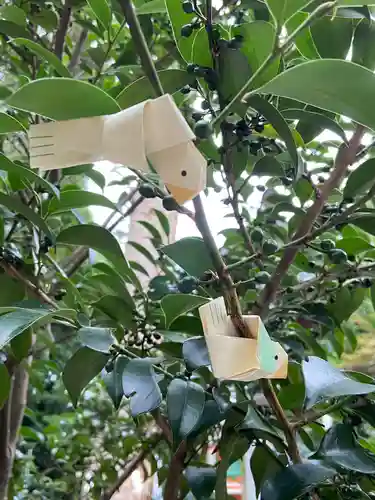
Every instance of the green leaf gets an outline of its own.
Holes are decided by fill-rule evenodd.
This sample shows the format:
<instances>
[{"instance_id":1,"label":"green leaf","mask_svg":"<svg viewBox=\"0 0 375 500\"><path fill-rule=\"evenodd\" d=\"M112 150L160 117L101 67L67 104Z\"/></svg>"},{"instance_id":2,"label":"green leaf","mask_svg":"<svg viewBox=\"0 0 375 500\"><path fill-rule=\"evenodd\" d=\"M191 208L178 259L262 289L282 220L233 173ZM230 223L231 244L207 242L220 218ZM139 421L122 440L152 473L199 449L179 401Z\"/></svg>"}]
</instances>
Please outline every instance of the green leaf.
<instances>
[{"instance_id":1,"label":"green leaf","mask_svg":"<svg viewBox=\"0 0 375 500\"><path fill-rule=\"evenodd\" d=\"M353 62L361 65L373 70L375 66L375 28L372 22L363 18L357 26L354 35L352 49L352 60Z\"/></svg>"},{"instance_id":2,"label":"green leaf","mask_svg":"<svg viewBox=\"0 0 375 500\"><path fill-rule=\"evenodd\" d=\"M294 42L298 50L305 58L310 59L318 59L319 55L312 39L310 27L307 27L296 37ZM305 21L308 16L308 14L304 12L298 12L290 18L286 26L289 34L293 32Z\"/></svg>"},{"instance_id":3,"label":"green leaf","mask_svg":"<svg viewBox=\"0 0 375 500\"><path fill-rule=\"evenodd\" d=\"M227 473L230 465L243 457L249 447L249 441L244 437L239 435L232 431L226 431L220 442L219 449L221 460L219 463L217 470L217 475L215 489L215 500L228 500L227 487Z\"/></svg>"},{"instance_id":4,"label":"green leaf","mask_svg":"<svg viewBox=\"0 0 375 500\"><path fill-rule=\"evenodd\" d=\"M354 237L350 238L343 238L336 243L336 248L342 249L346 251L349 255L353 255L375 248L369 242L362 238L358 237Z\"/></svg>"},{"instance_id":5,"label":"green leaf","mask_svg":"<svg viewBox=\"0 0 375 500\"><path fill-rule=\"evenodd\" d=\"M285 119L297 119L301 122L306 122L313 125L318 126L323 129L329 130L338 135L346 144L347 140L344 129L334 120L325 115L307 110L303 109L288 109L282 112Z\"/></svg>"},{"instance_id":6,"label":"green leaf","mask_svg":"<svg viewBox=\"0 0 375 500\"><path fill-rule=\"evenodd\" d=\"M82 344L91 349L101 352L108 353L110 348L115 342L115 340L112 334L110 329L106 328L94 327L83 327L78 330L78 335L80 340Z\"/></svg>"},{"instance_id":7,"label":"green leaf","mask_svg":"<svg viewBox=\"0 0 375 500\"><path fill-rule=\"evenodd\" d=\"M327 309L331 312L338 324L340 324L344 321L349 319L352 314L358 309L363 301L366 294L365 289L357 288L355 290L351 290L348 286L342 286L336 295L335 303L331 304Z\"/></svg>"},{"instance_id":8,"label":"green leaf","mask_svg":"<svg viewBox=\"0 0 375 500\"><path fill-rule=\"evenodd\" d=\"M299 464L294 464L284 468L273 477L266 480L261 490L261 496L262 500L291 500L300 496L310 491L317 486L332 478L337 474L334 469L327 467L315 460L311 460L307 462Z\"/></svg>"},{"instance_id":9,"label":"green leaf","mask_svg":"<svg viewBox=\"0 0 375 500\"><path fill-rule=\"evenodd\" d=\"M33 333L32 329L27 329L21 333L23 334L18 335L11 340L11 349L13 354L18 361L20 361L29 356L33 343Z\"/></svg>"},{"instance_id":10,"label":"green leaf","mask_svg":"<svg viewBox=\"0 0 375 500\"><path fill-rule=\"evenodd\" d=\"M1 17L6 20L10 21L17 24L21 26L25 26L26 24L26 15L24 10L19 7L15 5L5 5L0 8L0 17Z\"/></svg>"},{"instance_id":11,"label":"green leaf","mask_svg":"<svg viewBox=\"0 0 375 500\"><path fill-rule=\"evenodd\" d=\"M370 158L354 169L349 176L346 184L344 189L343 196L348 199L352 198L359 194L364 193L369 190L369 188L375 185L375 158Z\"/></svg>"},{"instance_id":12,"label":"green leaf","mask_svg":"<svg viewBox=\"0 0 375 500\"><path fill-rule=\"evenodd\" d=\"M165 214L159 210L154 209L154 213L155 213L159 221L159 222L162 227L164 231L166 236L169 237L170 233L170 226L168 217Z\"/></svg>"},{"instance_id":13,"label":"green leaf","mask_svg":"<svg viewBox=\"0 0 375 500\"><path fill-rule=\"evenodd\" d=\"M167 329L172 324L174 320L180 316L189 312L206 303L211 299L208 298L190 294L169 294L162 298L161 303L161 307L163 311L165 318L165 325Z\"/></svg>"},{"instance_id":14,"label":"green leaf","mask_svg":"<svg viewBox=\"0 0 375 500\"><path fill-rule=\"evenodd\" d=\"M124 255L118 242L111 232L102 227L88 224L83 224L69 227L61 232L57 238L57 242L74 245L80 245L88 247L103 255L108 261L112 263L115 269L122 275L132 280L134 279L134 274L129 265Z\"/></svg>"},{"instance_id":15,"label":"green leaf","mask_svg":"<svg viewBox=\"0 0 375 500\"><path fill-rule=\"evenodd\" d=\"M48 212L51 214L60 213L76 209L92 206L100 206L108 208L112 210L117 210L115 204L110 201L109 199L102 195L97 193L81 190L69 190L71 189L60 192L60 199L52 199L48 206Z\"/></svg>"},{"instance_id":16,"label":"green leaf","mask_svg":"<svg viewBox=\"0 0 375 500\"><path fill-rule=\"evenodd\" d=\"M260 158L256 163L252 171L253 175L261 176L265 176L280 177L285 176L285 172L280 162L276 158L267 155Z\"/></svg>"},{"instance_id":17,"label":"green leaf","mask_svg":"<svg viewBox=\"0 0 375 500\"><path fill-rule=\"evenodd\" d=\"M315 21L310 28L310 29L315 46L322 58L330 58L345 59L350 48L352 39L354 25L352 19L325 16Z\"/></svg>"},{"instance_id":18,"label":"green leaf","mask_svg":"<svg viewBox=\"0 0 375 500\"><path fill-rule=\"evenodd\" d=\"M137 7L136 10L137 15L145 15L162 13L166 12L166 6L164 0L150 0Z\"/></svg>"},{"instance_id":19,"label":"green leaf","mask_svg":"<svg viewBox=\"0 0 375 500\"><path fill-rule=\"evenodd\" d=\"M157 383L151 359L143 358L145 359L131 359L125 366L122 377L123 391L125 396L130 398L130 409L132 416L136 416L154 410L159 407L162 401L162 395Z\"/></svg>"},{"instance_id":20,"label":"green leaf","mask_svg":"<svg viewBox=\"0 0 375 500\"><path fill-rule=\"evenodd\" d=\"M370 108L366 103L371 102L375 99L375 75L367 69L348 61L326 59L326 60L311 61L296 66L280 74L261 88L259 92L267 94L273 94L294 99L348 117L361 124L375 130L375 116Z\"/></svg>"},{"instance_id":21,"label":"green leaf","mask_svg":"<svg viewBox=\"0 0 375 500\"><path fill-rule=\"evenodd\" d=\"M9 306L15 303L22 301L25 295L25 289L23 285L20 281L4 273L0 275L1 286L0 293L0 307Z\"/></svg>"},{"instance_id":22,"label":"green leaf","mask_svg":"<svg viewBox=\"0 0 375 500\"><path fill-rule=\"evenodd\" d=\"M138 242L130 241L127 243L134 248L145 257L154 265L156 264L156 259L148 249L139 243Z\"/></svg>"},{"instance_id":23,"label":"green leaf","mask_svg":"<svg viewBox=\"0 0 375 500\"><path fill-rule=\"evenodd\" d=\"M200 385L193 382L176 378L172 380L168 387L167 400L167 408L168 418L172 431L175 447L181 441L187 438L197 425L201 417L205 403L205 394L203 389Z\"/></svg>"},{"instance_id":24,"label":"green leaf","mask_svg":"<svg viewBox=\"0 0 375 500\"><path fill-rule=\"evenodd\" d=\"M247 101L249 105L264 116L278 133L280 137L285 143L296 170L298 170L300 159L296 148L296 144L292 133L287 123L279 111L271 103L259 96L254 95Z\"/></svg>"},{"instance_id":25,"label":"green leaf","mask_svg":"<svg viewBox=\"0 0 375 500\"><path fill-rule=\"evenodd\" d=\"M302 366L305 383L306 393L305 405L308 410L310 408L320 401L326 399L349 395L368 394L375 391L375 385L359 382L348 377L341 371L322 359L314 356L310 356L307 361L303 361Z\"/></svg>"},{"instance_id":26,"label":"green leaf","mask_svg":"<svg viewBox=\"0 0 375 500\"><path fill-rule=\"evenodd\" d=\"M233 27L232 32L233 36L238 35L242 35L243 39L240 50L246 57L253 73L257 70L272 51L276 34L274 26L268 22L260 21L254 21L256 22L246 23ZM271 63L261 76L254 81L253 88L264 84L277 74L279 66L279 59L277 59L272 63Z\"/></svg>"},{"instance_id":27,"label":"green leaf","mask_svg":"<svg viewBox=\"0 0 375 500\"><path fill-rule=\"evenodd\" d=\"M28 183L37 185L43 188L50 193L58 198L60 195L59 191L54 185L38 175L33 171L18 164L13 162L1 153L0 154L0 170L4 171L13 176L17 176L22 182L25 187L29 187ZM27 180L29 183L23 181Z\"/></svg>"},{"instance_id":28,"label":"green leaf","mask_svg":"<svg viewBox=\"0 0 375 500\"><path fill-rule=\"evenodd\" d=\"M218 61L219 71L219 87L222 97L227 101L233 98L251 76L252 72L246 56L240 50L234 50L226 45L220 48ZM247 111L243 104L237 105L235 110L238 114L243 115L243 111Z\"/></svg>"},{"instance_id":29,"label":"green leaf","mask_svg":"<svg viewBox=\"0 0 375 500\"><path fill-rule=\"evenodd\" d=\"M185 471L185 475L187 479L190 488L193 494L197 500L205 500L209 498L214 489L216 481L216 469L213 467L207 467L188 466Z\"/></svg>"},{"instance_id":30,"label":"green leaf","mask_svg":"<svg viewBox=\"0 0 375 500\"><path fill-rule=\"evenodd\" d=\"M189 274L196 277L203 277L204 272L214 268L211 258L203 241L203 239L196 237L187 237L179 240L174 243L162 247L161 251L165 254Z\"/></svg>"},{"instance_id":31,"label":"green leaf","mask_svg":"<svg viewBox=\"0 0 375 500\"><path fill-rule=\"evenodd\" d=\"M125 328L129 328L130 329L134 328L133 309L130 304L124 301L121 297L113 295L107 295L102 297L96 302L92 306L97 308L105 314L119 323Z\"/></svg>"},{"instance_id":32,"label":"green leaf","mask_svg":"<svg viewBox=\"0 0 375 500\"><path fill-rule=\"evenodd\" d=\"M354 436L353 431L351 426L347 424L337 424L330 428L324 437L318 450L317 455L325 460L329 465L350 470L351 471L366 474L375 474L375 457L370 455L359 445Z\"/></svg>"},{"instance_id":33,"label":"green leaf","mask_svg":"<svg viewBox=\"0 0 375 500\"><path fill-rule=\"evenodd\" d=\"M154 90L147 77L142 77L133 82L123 89L118 95L116 99L119 106L123 109L125 109L148 99L154 98ZM193 82L194 78L185 71L178 69L166 69L158 72L159 78L165 92L171 94L176 92L186 85Z\"/></svg>"},{"instance_id":34,"label":"green leaf","mask_svg":"<svg viewBox=\"0 0 375 500\"><path fill-rule=\"evenodd\" d=\"M207 345L204 337L195 337L187 340L183 343L182 352L184 360L189 370L193 370L197 369L201 367L210 365L210 360Z\"/></svg>"},{"instance_id":35,"label":"green leaf","mask_svg":"<svg viewBox=\"0 0 375 500\"><path fill-rule=\"evenodd\" d=\"M64 120L95 116L115 113L121 110L115 100L97 86L81 81L75 79L59 78L42 78L26 84L10 96L7 100L7 104L14 108L38 114L56 120Z\"/></svg>"},{"instance_id":36,"label":"green leaf","mask_svg":"<svg viewBox=\"0 0 375 500\"><path fill-rule=\"evenodd\" d=\"M191 23L195 17L195 13L187 14L183 11L180 0L165 0L166 7L169 19L172 26L173 35L178 49L181 55L187 62L191 62L192 53L193 37L194 35L188 38L181 36L181 28L185 25Z\"/></svg>"},{"instance_id":37,"label":"green leaf","mask_svg":"<svg viewBox=\"0 0 375 500\"><path fill-rule=\"evenodd\" d=\"M254 450L251 455L250 463L251 465L251 472L254 480L256 491L257 498L264 482L266 478L273 477L278 473L284 469L282 462L276 458L274 454L269 448L262 445L258 445Z\"/></svg>"},{"instance_id":38,"label":"green leaf","mask_svg":"<svg viewBox=\"0 0 375 500\"><path fill-rule=\"evenodd\" d=\"M8 370L4 363L0 362L0 409L1 409L8 398L11 386L11 378L10 378Z\"/></svg>"},{"instance_id":39,"label":"green leaf","mask_svg":"<svg viewBox=\"0 0 375 500\"><path fill-rule=\"evenodd\" d=\"M7 98L12 94L12 90L6 86L4 85L0 85L0 100L3 100Z\"/></svg>"},{"instance_id":40,"label":"green leaf","mask_svg":"<svg viewBox=\"0 0 375 500\"><path fill-rule=\"evenodd\" d=\"M226 414L219 406L217 402L213 399L206 399L204 409L200 419L193 432L191 433L190 438L193 439L203 432L207 430L213 426L217 424L226 418Z\"/></svg>"},{"instance_id":41,"label":"green leaf","mask_svg":"<svg viewBox=\"0 0 375 500\"><path fill-rule=\"evenodd\" d=\"M29 32L23 27L16 23L6 20L0 20L0 33L8 36L12 38L22 37L23 38L31 38L31 36Z\"/></svg>"},{"instance_id":42,"label":"green leaf","mask_svg":"<svg viewBox=\"0 0 375 500\"><path fill-rule=\"evenodd\" d=\"M357 226L362 230L370 234L375 235L375 218L374 214L366 214L364 215L356 216L351 218L350 220L351 224Z\"/></svg>"},{"instance_id":43,"label":"green leaf","mask_svg":"<svg viewBox=\"0 0 375 500\"><path fill-rule=\"evenodd\" d=\"M110 25L112 17L111 10L107 0L87 0L88 5L90 6L95 16L105 29L108 29Z\"/></svg>"},{"instance_id":44,"label":"green leaf","mask_svg":"<svg viewBox=\"0 0 375 500\"><path fill-rule=\"evenodd\" d=\"M91 380L95 378L102 370L105 366L109 359L109 355L86 347L80 347L67 362L65 365L62 376L63 382L68 392L74 406L76 406L81 393Z\"/></svg>"},{"instance_id":45,"label":"green leaf","mask_svg":"<svg viewBox=\"0 0 375 500\"><path fill-rule=\"evenodd\" d=\"M24 132L25 130L24 126L17 120L8 114L3 112L0 112L0 134L6 134L16 132Z\"/></svg>"},{"instance_id":46,"label":"green leaf","mask_svg":"<svg viewBox=\"0 0 375 500\"><path fill-rule=\"evenodd\" d=\"M19 198L14 195L13 196L9 196L3 193L0 193L0 205L4 206L11 211L17 214L21 215L42 231L43 231L45 235L49 237L51 241L54 241L55 237L46 223L39 215L22 202Z\"/></svg>"},{"instance_id":47,"label":"green leaf","mask_svg":"<svg viewBox=\"0 0 375 500\"><path fill-rule=\"evenodd\" d=\"M28 39L24 38L16 38L11 42L20 46L24 46L37 55L48 62L49 66L50 64L60 76L63 77L71 78L72 76L69 71L59 59L56 55L45 48L41 45Z\"/></svg>"},{"instance_id":48,"label":"green leaf","mask_svg":"<svg viewBox=\"0 0 375 500\"><path fill-rule=\"evenodd\" d=\"M116 410L118 409L121 403L123 396L122 379L122 375L124 366L124 362L121 356L116 358L112 371L104 373L102 376L103 381L107 391L113 403Z\"/></svg>"}]
</instances>

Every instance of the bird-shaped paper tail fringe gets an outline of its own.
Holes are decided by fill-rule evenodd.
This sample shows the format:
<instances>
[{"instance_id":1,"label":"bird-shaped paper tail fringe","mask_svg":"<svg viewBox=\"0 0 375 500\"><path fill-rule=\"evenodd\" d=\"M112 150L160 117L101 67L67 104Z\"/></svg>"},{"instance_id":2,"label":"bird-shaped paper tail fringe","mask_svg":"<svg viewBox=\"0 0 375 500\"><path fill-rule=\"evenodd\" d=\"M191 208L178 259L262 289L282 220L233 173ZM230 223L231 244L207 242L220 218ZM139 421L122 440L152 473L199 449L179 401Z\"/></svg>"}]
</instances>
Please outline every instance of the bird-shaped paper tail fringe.
<instances>
[{"instance_id":1,"label":"bird-shaped paper tail fringe","mask_svg":"<svg viewBox=\"0 0 375 500\"><path fill-rule=\"evenodd\" d=\"M58 169L105 160L124 165L142 171L150 171L149 162L160 176L166 186L178 203L183 203L198 194L206 186L206 161L193 142L195 136L170 95L165 95L153 100L148 100L114 114L95 117L45 123L31 126L29 134L31 167L46 170Z\"/></svg>"},{"instance_id":2,"label":"bird-shaped paper tail fringe","mask_svg":"<svg viewBox=\"0 0 375 500\"><path fill-rule=\"evenodd\" d=\"M238 336L230 317L227 313L223 297L220 297L200 307L199 310L212 367L215 378L240 381L250 381L262 378L286 378L288 367L288 355L279 343L272 341L260 317L255 315L242 316L254 338L243 338Z\"/></svg>"}]
</instances>

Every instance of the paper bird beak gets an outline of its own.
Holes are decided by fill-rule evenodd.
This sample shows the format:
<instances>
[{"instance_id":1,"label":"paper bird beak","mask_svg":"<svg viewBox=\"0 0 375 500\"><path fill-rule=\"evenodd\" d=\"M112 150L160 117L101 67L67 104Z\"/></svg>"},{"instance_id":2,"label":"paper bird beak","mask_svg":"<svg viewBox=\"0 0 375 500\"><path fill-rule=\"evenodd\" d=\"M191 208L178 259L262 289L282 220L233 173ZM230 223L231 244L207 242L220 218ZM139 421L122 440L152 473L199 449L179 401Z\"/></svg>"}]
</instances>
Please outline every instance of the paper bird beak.
<instances>
[{"instance_id":1,"label":"paper bird beak","mask_svg":"<svg viewBox=\"0 0 375 500\"><path fill-rule=\"evenodd\" d=\"M187 201L188 201L195 197L198 193L197 191L168 184L166 184L166 186L169 191L178 203L181 205Z\"/></svg>"}]
</instances>

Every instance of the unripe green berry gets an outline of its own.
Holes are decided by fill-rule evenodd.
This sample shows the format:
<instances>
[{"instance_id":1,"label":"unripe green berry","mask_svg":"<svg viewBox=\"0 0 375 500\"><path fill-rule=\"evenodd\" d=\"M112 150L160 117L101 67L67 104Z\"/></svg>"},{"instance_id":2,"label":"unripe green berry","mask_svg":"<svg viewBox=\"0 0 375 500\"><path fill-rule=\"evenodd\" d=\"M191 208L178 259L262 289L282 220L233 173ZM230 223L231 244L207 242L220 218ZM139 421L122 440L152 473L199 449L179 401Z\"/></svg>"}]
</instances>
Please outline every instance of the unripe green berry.
<instances>
[{"instance_id":1,"label":"unripe green berry","mask_svg":"<svg viewBox=\"0 0 375 500\"><path fill-rule=\"evenodd\" d=\"M337 264L341 264L347 262L348 258L347 254L344 250L340 249L333 249L335 250L331 250L328 255L332 263Z\"/></svg>"},{"instance_id":2,"label":"unripe green berry","mask_svg":"<svg viewBox=\"0 0 375 500\"><path fill-rule=\"evenodd\" d=\"M182 25L181 32L181 36L186 38L190 37L193 32L193 28L191 24L187 24L183 26Z\"/></svg>"},{"instance_id":3,"label":"unripe green berry","mask_svg":"<svg viewBox=\"0 0 375 500\"><path fill-rule=\"evenodd\" d=\"M194 130L195 135L200 139L206 139L212 135L212 130L211 125L207 122L203 120L199 120L195 125Z\"/></svg>"},{"instance_id":4,"label":"unripe green berry","mask_svg":"<svg viewBox=\"0 0 375 500\"><path fill-rule=\"evenodd\" d=\"M258 243L262 243L264 236L262 229L258 228L254 228L251 232L250 235L251 241L254 242Z\"/></svg>"},{"instance_id":5,"label":"unripe green berry","mask_svg":"<svg viewBox=\"0 0 375 500\"><path fill-rule=\"evenodd\" d=\"M270 254L275 253L278 249L278 245L272 240L268 240L264 242L262 248L263 253L267 255Z\"/></svg>"},{"instance_id":6,"label":"unripe green berry","mask_svg":"<svg viewBox=\"0 0 375 500\"><path fill-rule=\"evenodd\" d=\"M325 239L320 242L320 247L321 245L322 250L327 251L333 250L335 247L335 243L333 240L329 239Z\"/></svg>"}]
</instances>

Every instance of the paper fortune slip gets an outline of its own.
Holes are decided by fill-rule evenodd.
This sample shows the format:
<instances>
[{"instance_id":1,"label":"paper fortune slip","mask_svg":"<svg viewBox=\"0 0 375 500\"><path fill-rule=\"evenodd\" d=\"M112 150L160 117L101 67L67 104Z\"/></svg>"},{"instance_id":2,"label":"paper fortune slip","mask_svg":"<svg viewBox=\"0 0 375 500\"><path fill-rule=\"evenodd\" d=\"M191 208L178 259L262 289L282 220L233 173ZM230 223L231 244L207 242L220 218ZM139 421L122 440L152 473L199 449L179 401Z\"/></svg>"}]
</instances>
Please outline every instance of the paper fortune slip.
<instances>
[{"instance_id":1,"label":"paper fortune slip","mask_svg":"<svg viewBox=\"0 0 375 500\"><path fill-rule=\"evenodd\" d=\"M230 318L227 314L223 296L200 307L199 310L214 375L220 379L242 381L250 381L262 378L287 378L288 357L286 352L278 342L272 341L260 317L255 315L242 316L254 338L245 338L239 337Z\"/></svg>"},{"instance_id":2,"label":"paper fortune slip","mask_svg":"<svg viewBox=\"0 0 375 500\"><path fill-rule=\"evenodd\" d=\"M31 167L45 170L60 169L83 164L106 160L146 172L150 171L149 162L160 176L166 186L178 203L183 203L198 194L206 186L206 161L193 142L195 136L170 95L165 95L156 99L145 101L115 114L32 125L29 132Z\"/></svg>"}]
</instances>

